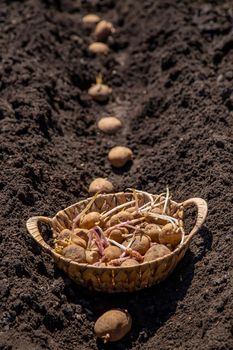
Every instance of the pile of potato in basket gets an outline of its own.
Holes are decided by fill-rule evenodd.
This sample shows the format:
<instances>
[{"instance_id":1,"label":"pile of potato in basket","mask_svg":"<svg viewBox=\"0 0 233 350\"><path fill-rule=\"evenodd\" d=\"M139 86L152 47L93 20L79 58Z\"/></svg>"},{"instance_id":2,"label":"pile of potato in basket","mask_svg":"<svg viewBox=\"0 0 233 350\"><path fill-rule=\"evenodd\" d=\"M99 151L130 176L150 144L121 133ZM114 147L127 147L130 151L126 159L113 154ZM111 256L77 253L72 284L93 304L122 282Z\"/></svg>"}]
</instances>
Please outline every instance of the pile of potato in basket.
<instances>
[{"instance_id":1,"label":"pile of potato in basket","mask_svg":"<svg viewBox=\"0 0 233 350\"><path fill-rule=\"evenodd\" d=\"M180 244L184 242L183 213L184 208L171 201L168 187L166 193L155 196L143 191L132 190L133 196L131 201L121 204L106 212L101 213L90 210L98 194L93 197L85 208L73 220L72 225L72 229L65 229L58 233L54 233L55 251L68 259L81 263L85 263L100 267L111 266L120 266L125 267L151 261L169 254ZM141 200L145 196L149 199L146 203Z\"/></svg>"}]
</instances>

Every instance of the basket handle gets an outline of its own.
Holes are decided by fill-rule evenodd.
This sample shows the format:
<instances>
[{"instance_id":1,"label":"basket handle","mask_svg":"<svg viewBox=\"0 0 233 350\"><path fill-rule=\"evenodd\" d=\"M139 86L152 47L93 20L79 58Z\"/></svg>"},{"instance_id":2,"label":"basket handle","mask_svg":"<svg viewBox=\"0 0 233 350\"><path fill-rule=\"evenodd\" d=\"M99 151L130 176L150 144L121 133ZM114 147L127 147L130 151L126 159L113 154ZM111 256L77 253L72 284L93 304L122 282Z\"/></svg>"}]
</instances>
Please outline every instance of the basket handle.
<instances>
[{"instance_id":1,"label":"basket handle","mask_svg":"<svg viewBox=\"0 0 233 350\"><path fill-rule=\"evenodd\" d=\"M195 205L197 208L197 218L194 226L189 235L191 237L196 233L197 233L203 224L206 218L208 210L207 202L204 199L200 198L192 198L183 202L182 204L184 208L189 206L191 205Z\"/></svg>"},{"instance_id":2,"label":"basket handle","mask_svg":"<svg viewBox=\"0 0 233 350\"><path fill-rule=\"evenodd\" d=\"M50 218L41 216L34 216L36 217L32 217L27 220L26 225L28 231L35 241L41 245L46 251L51 252L51 248L44 240L39 230L38 223L41 222L42 222L51 226L51 224L52 220Z\"/></svg>"}]
</instances>

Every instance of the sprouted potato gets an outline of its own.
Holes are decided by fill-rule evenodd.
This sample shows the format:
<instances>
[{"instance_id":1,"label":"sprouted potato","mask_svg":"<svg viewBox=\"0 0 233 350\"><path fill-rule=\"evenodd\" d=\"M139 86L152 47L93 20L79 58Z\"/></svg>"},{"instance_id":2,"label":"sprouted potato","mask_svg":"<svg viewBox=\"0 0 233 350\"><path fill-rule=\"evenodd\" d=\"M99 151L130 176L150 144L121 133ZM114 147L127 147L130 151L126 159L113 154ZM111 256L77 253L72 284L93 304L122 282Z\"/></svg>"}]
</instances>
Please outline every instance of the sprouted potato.
<instances>
[{"instance_id":1,"label":"sprouted potato","mask_svg":"<svg viewBox=\"0 0 233 350\"><path fill-rule=\"evenodd\" d=\"M99 196L98 192L89 200L87 205L79 211L75 211L73 220L67 225L73 229L65 229L58 233L56 226L53 233L56 253L60 254L71 260L97 266L120 266L128 266L158 259L174 251L179 244L183 244L185 237L185 233L183 227L183 222L176 213L184 210L181 206L171 207L169 192L168 189L165 197L164 194L154 197L147 193L142 191L133 190L133 195L124 202L119 198L119 204L113 207L109 203L109 196L102 196L101 201L95 202ZM101 190L98 180L107 187L106 179L97 179L93 182L94 192ZM156 222L148 223L148 217ZM99 210L100 207L104 208L100 212L91 210ZM146 201L142 201L142 196L146 196ZM173 211L173 216L167 215ZM157 220L161 220L159 225Z\"/></svg>"},{"instance_id":2,"label":"sprouted potato","mask_svg":"<svg viewBox=\"0 0 233 350\"><path fill-rule=\"evenodd\" d=\"M114 309L106 312L100 317L98 319L95 324L94 328L95 334L96 332L97 337L101 338L105 343L108 342L113 342L117 341L121 339L130 331L132 324L132 320L127 310Z\"/></svg>"},{"instance_id":3,"label":"sprouted potato","mask_svg":"<svg viewBox=\"0 0 233 350\"><path fill-rule=\"evenodd\" d=\"M75 235L76 234L71 234L71 239L72 243L76 244L84 248L88 247L87 246L87 242L79 236Z\"/></svg>"},{"instance_id":4,"label":"sprouted potato","mask_svg":"<svg viewBox=\"0 0 233 350\"><path fill-rule=\"evenodd\" d=\"M123 261L121 265L123 267L127 267L132 266L139 265L139 262L137 260L133 259L128 259L124 261Z\"/></svg>"},{"instance_id":5,"label":"sprouted potato","mask_svg":"<svg viewBox=\"0 0 233 350\"><path fill-rule=\"evenodd\" d=\"M121 121L118 118L114 117L104 117L100 119L97 125L99 129L105 133L109 134L113 134L114 133L123 126L122 125Z\"/></svg>"},{"instance_id":6,"label":"sprouted potato","mask_svg":"<svg viewBox=\"0 0 233 350\"><path fill-rule=\"evenodd\" d=\"M85 262L85 249L80 246L79 246L75 244L70 244L72 245L69 245L62 250L62 254L64 257L80 263Z\"/></svg>"},{"instance_id":7,"label":"sprouted potato","mask_svg":"<svg viewBox=\"0 0 233 350\"><path fill-rule=\"evenodd\" d=\"M98 23L101 19L98 15L94 14L87 14L89 15L85 15L82 19L83 23L86 24L92 24L90 25Z\"/></svg>"},{"instance_id":8,"label":"sprouted potato","mask_svg":"<svg viewBox=\"0 0 233 350\"><path fill-rule=\"evenodd\" d=\"M82 217L80 221L80 227L86 229L90 229L96 225L99 222L100 218L100 213L96 212L90 212Z\"/></svg>"},{"instance_id":9,"label":"sprouted potato","mask_svg":"<svg viewBox=\"0 0 233 350\"><path fill-rule=\"evenodd\" d=\"M165 245L159 244L155 244L147 251L144 257L144 262L149 261L155 260L171 253L171 252Z\"/></svg>"},{"instance_id":10,"label":"sprouted potato","mask_svg":"<svg viewBox=\"0 0 233 350\"><path fill-rule=\"evenodd\" d=\"M121 249L119 247L115 246L107 246L109 247L105 248L104 253L105 261L111 261L111 260L119 258L122 253Z\"/></svg>"},{"instance_id":11,"label":"sprouted potato","mask_svg":"<svg viewBox=\"0 0 233 350\"><path fill-rule=\"evenodd\" d=\"M108 158L111 164L112 165L117 168L120 168L124 166L128 161L132 160L133 152L127 147L121 146L117 146L113 148L109 151Z\"/></svg>"},{"instance_id":12,"label":"sprouted potato","mask_svg":"<svg viewBox=\"0 0 233 350\"><path fill-rule=\"evenodd\" d=\"M136 236L131 246L131 249L138 252L142 255L143 255L147 252L150 247L150 243L151 241L149 237L145 235L140 235L140 234ZM123 243L123 245L127 246L129 244L130 240L130 238Z\"/></svg>"},{"instance_id":13,"label":"sprouted potato","mask_svg":"<svg viewBox=\"0 0 233 350\"><path fill-rule=\"evenodd\" d=\"M104 84L94 84L88 91L89 95L96 101L101 102L106 102L111 94L112 93L112 89L108 86Z\"/></svg>"},{"instance_id":14,"label":"sprouted potato","mask_svg":"<svg viewBox=\"0 0 233 350\"><path fill-rule=\"evenodd\" d=\"M179 227L175 227L170 223L164 226L159 234L159 242L163 244L170 244L173 246L174 246L178 245L181 241L182 237L182 233Z\"/></svg>"},{"instance_id":15,"label":"sprouted potato","mask_svg":"<svg viewBox=\"0 0 233 350\"><path fill-rule=\"evenodd\" d=\"M159 234L161 231L161 227L159 225L155 224L147 224L144 229L145 233L149 236L152 242L160 243L159 238Z\"/></svg>"},{"instance_id":16,"label":"sprouted potato","mask_svg":"<svg viewBox=\"0 0 233 350\"><path fill-rule=\"evenodd\" d=\"M118 228L114 229L110 232L109 237L111 239L119 243L122 243L124 240L124 236L122 236L128 234L128 230L125 228L119 228L117 229Z\"/></svg>"},{"instance_id":17,"label":"sprouted potato","mask_svg":"<svg viewBox=\"0 0 233 350\"><path fill-rule=\"evenodd\" d=\"M74 235L79 237L83 239L87 244L88 240L88 236L89 230L82 228L75 228L72 232L72 236Z\"/></svg>"},{"instance_id":18,"label":"sprouted potato","mask_svg":"<svg viewBox=\"0 0 233 350\"><path fill-rule=\"evenodd\" d=\"M131 220L133 219L133 215L131 213L124 211L122 211L112 216L112 218L110 220L110 225L113 226L119 223Z\"/></svg>"},{"instance_id":19,"label":"sprouted potato","mask_svg":"<svg viewBox=\"0 0 233 350\"><path fill-rule=\"evenodd\" d=\"M108 44L107 46L105 43L99 42L93 42L95 43L91 43L88 48L90 52L94 53L95 54L104 54L104 55L108 54L109 50Z\"/></svg>"},{"instance_id":20,"label":"sprouted potato","mask_svg":"<svg viewBox=\"0 0 233 350\"><path fill-rule=\"evenodd\" d=\"M88 250L90 249L86 250L85 254L86 258L86 262L89 264L93 264L99 261L101 257L100 252L99 254L98 250L94 249Z\"/></svg>"},{"instance_id":21,"label":"sprouted potato","mask_svg":"<svg viewBox=\"0 0 233 350\"><path fill-rule=\"evenodd\" d=\"M88 190L90 194L94 194L98 192L99 193L108 193L113 192L113 186L111 182L104 178L96 178L96 179L92 181L89 187L89 190Z\"/></svg>"},{"instance_id":22,"label":"sprouted potato","mask_svg":"<svg viewBox=\"0 0 233 350\"><path fill-rule=\"evenodd\" d=\"M108 36L115 31L113 26L112 23L108 22L109 21L101 20L96 26L94 34L98 41L102 41L107 39Z\"/></svg>"}]
</instances>

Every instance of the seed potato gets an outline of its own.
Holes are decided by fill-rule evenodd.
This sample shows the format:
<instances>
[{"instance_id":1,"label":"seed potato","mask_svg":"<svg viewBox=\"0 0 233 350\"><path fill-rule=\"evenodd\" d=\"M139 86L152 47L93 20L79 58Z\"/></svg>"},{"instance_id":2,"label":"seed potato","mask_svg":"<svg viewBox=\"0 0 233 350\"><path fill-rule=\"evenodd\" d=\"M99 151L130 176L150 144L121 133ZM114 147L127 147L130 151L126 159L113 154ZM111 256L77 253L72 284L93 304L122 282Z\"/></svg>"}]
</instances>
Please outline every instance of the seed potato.
<instances>
[{"instance_id":1,"label":"seed potato","mask_svg":"<svg viewBox=\"0 0 233 350\"><path fill-rule=\"evenodd\" d=\"M100 213L96 212L91 212L87 214L82 218L81 217L80 226L80 227L86 229L90 229L96 225L97 225L100 219Z\"/></svg>"},{"instance_id":2,"label":"seed potato","mask_svg":"<svg viewBox=\"0 0 233 350\"><path fill-rule=\"evenodd\" d=\"M106 179L104 178L98 178L94 180L90 183L89 190L88 190L90 194L94 194L98 192L103 193L108 193L113 192L114 189L112 183Z\"/></svg>"},{"instance_id":3,"label":"seed potato","mask_svg":"<svg viewBox=\"0 0 233 350\"><path fill-rule=\"evenodd\" d=\"M152 242L160 243L159 240L159 234L161 231L161 229L159 225L155 224L147 224L144 229L145 233L149 236Z\"/></svg>"},{"instance_id":4,"label":"seed potato","mask_svg":"<svg viewBox=\"0 0 233 350\"><path fill-rule=\"evenodd\" d=\"M119 258L122 253L122 251L119 247L113 246L108 246L108 247L104 249L105 262L106 261L111 261L111 260Z\"/></svg>"},{"instance_id":5,"label":"seed potato","mask_svg":"<svg viewBox=\"0 0 233 350\"><path fill-rule=\"evenodd\" d=\"M146 262L150 261L155 260L171 253L171 252L165 245L159 244L155 244L147 251L144 257L144 262Z\"/></svg>"},{"instance_id":6,"label":"seed potato","mask_svg":"<svg viewBox=\"0 0 233 350\"><path fill-rule=\"evenodd\" d=\"M122 222L129 221L127 220L131 220L133 219L133 215L130 213L126 211L122 211L112 216L110 220L110 226L116 225Z\"/></svg>"},{"instance_id":7,"label":"seed potato","mask_svg":"<svg viewBox=\"0 0 233 350\"><path fill-rule=\"evenodd\" d=\"M100 102L104 102L108 101L110 94L111 96L112 90L109 86L108 86L104 84L98 83L89 88L88 93L95 101Z\"/></svg>"},{"instance_id":8,"label":"seed potato","mask_svg":"<svg viewBox=\"0 0 233 350\"><path fill-rule=\"evenodd\" d=\"M85 262L85 249L80 246L79 246L75 244L72 244L66 247L62 250L62 254L64 257L80 263Z\"/></svg>"},{"instance_id":9,"label":"seed potato","mask_svg":"<svg viewBox=\"0 0 233 350\"><path fill-rule=\"evenodd\" d=\"M121 121L118 118L114 117L105 117L100 119L97 125L99 129L105 133L109 134L113 134L114 133L123 126L122 125Z\"/></svg>"},{"instance_id":10,"label":"seed potato","mask_svg":"<svg viewBox=\"0 0 233 350\"><path fill-rule=\"evenodd\" d=\"M88 264L93 264L99 261L101 257L98 251L94 249L90 250L86 250L85 254L86 260Z\"/></svg>"},{"instance_id":11,"label":"seed potato","mask_svg":"<svg viewBox=\"0 0 233 350\"><path fill-rule=\"evenodd\" d=\"M82 19L82 22L85 24L94 24L98 23L101 19L98 15L94 14L87 14L89 15L85 15Z\"/></svg>"},{"instance_id":12,"label":"seed potato","mask_svg":"<svg viewBox=\"0 0 233 350\"><path fill-rule=\"evenodd\" d=\"M108 45L105 44L101 42L93 42L95 43L91 43L88 48L90 52L94 53L95 54L104 54L104 55L108 54L109 50L109 49Z\"/></svg>"},{"instance_id":13,"label":"seed potato","mask_svg":"<svg viewBox=\"0 0 233 350\"><path fill-rule=\"evenodd\" d=\"M107 22L109 21L101 20L96 26L94 34L98 41L102 41L107 39L110 34L114 32L114 28L112 24L113 23Z\"/></svg>"},{"instance_id":14,"label":"seed potato","mask_svg":"<svg viewBox=\"0 0 233 350\"><path fill-rule=\"evenodd\" d=\"M127 311L127 310L114 309L106 312L96 321L94 328L95 334L96 332L97 337L101 338L104 342L114 342L119 340L123 338L130 330L132 325L132 321L131 317Z\"/></svg>"},{"instance_id":15,"label":"seed potato","mask_svg":"<svg viewBox=\"0 0 233 350\"><path fill-rule=\"evenodd\" d=\"M114 229L110 232L109 237L111 239L121 244L124 240L123 234L127 234L128 232L128 230L124 228L120 228L118 229Z\"/></svg>"},{"instance_id":16,"label":"seed potato","mask_svg":"<svg viewBox=\"0 0 233 350\"><path fill-rule=\"evenodd\" d=\"M78 236L74 234L71 234L71 239L72 243L76 244L84 248L85 250L87 246L87 242L85 240Z\"/></svg>"},{"instance_id":17,"label":"seed potato","mask_svg":"<svg viewBox=\"0 0 233 350\"><path fill-rule=\"evenodd\" d=\"M150 243L151 241L149 237L145 235L137 235L133 243L130 248L138 252L142 255L143 255L147 252L150 247ZM123 244L123 245L127 246L131 239L127 239Z\"/></svg>"},{"instance_id":18,"label":"seed potato","mask_svg":"<svg viewBox=\"0 0 233 350\"><path fill-rule=\"evenodd\" d=\"M172 224L169 223L164 226L159 234L159 242L162 244L170 244L173 246L174 246L178 245L181 241L182 237L182 233L180 229L178 228L175 229Z\"/></svg>"},{"instance_id":19,"label":"seed potato","mask_svg":"<svg viewBox=\"0 0 233 350\"><path fill-rule=\"evenodd\" d=\"M128 147L121 146L117 146L113 148L109 151L108 158L111 164L112 165L117 168L120 168L124 166L128 161L132 160L133 153L132 152Z\"/></svg>"},{"instance_id":20,"label":"seed potato","mask_svg":"<svg viewBox=\"0 0 233 350\"><path fill-rule=\"evenodd\" d=\"M124 261L123 262L121 265L122 267L126 267L131 266L139 265L139 262L137 260L133 259L128 259Z\"/></svg>"}]
</instances>

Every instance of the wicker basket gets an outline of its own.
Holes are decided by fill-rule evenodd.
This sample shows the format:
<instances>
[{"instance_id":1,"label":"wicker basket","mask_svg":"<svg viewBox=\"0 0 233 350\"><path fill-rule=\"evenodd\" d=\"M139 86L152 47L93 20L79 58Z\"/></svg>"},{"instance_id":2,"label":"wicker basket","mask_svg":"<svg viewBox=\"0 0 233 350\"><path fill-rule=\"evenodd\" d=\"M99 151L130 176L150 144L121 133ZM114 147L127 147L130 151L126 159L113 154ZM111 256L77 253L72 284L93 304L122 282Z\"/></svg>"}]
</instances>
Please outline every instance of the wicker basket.
<instances>
[{"instance_id":1,"label":"wicker basket","mask_svg":"<svg viewBox=\"0 0 233 350\"><path fill-rule=\"evenodd\" d=\"M53 231L60 232L65 228L71 228L73 219L77 213L84 209L91 199L89 198L60 211L52 218L40 216L33 217L28 220L26 224L28 230L31 235L47 252L51 254L59 268L69 275L70 278L80 285L99 291L111 293L118 292L130 292L148 287L160 282L166 278L172 272L187 250L192 239L204 222L207 214L207 203L202 198L192 198L180 203L172 202L185 208L194 204L197 208L197 215L196 222L190 233L185 235L184 241L182 245L178 245L176 249L170 254L156 260L129 267L113 266L100 267L72 261L60 255L44 241L38 226L39 222L45 223L51 227ZM120 193L99 195L96 199L89 211L95 211L102 212L108 210L133 199L132 193ZM147 202L149 198L145 197L141 201Z\"/></svg>"}]
</instances>

